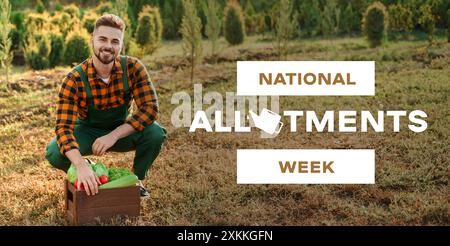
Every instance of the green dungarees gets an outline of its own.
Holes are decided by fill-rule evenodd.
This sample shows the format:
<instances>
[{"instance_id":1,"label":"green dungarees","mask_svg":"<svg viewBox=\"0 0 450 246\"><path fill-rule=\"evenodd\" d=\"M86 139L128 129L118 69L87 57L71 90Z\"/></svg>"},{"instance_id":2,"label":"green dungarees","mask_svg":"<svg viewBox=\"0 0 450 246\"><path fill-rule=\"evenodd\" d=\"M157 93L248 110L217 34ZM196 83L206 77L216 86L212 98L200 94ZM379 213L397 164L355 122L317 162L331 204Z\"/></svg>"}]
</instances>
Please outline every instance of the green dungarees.
<instances>
[{"instance_id":1,"label":"green dungarees","mask_svg":"<svg viewBox=\"0 0 450 246\"><path fill-rule=\"evenodd\" d=\"M125 94L125 104L121 106L104 110L97 110L94 105L90 86L87 77L79 64L75 69L79 72L84 84L87 94L88 110L86 119L83 120L77 119L74 129L74 135L78 143L81 156L92 155L92 145L96 139L109 133L119 126L123 124L128 116L128 107L130 100L130 94L126 72L125 57L121 55L121 64L123 72L122 81ZM136 150L133 166L134 172L140 180L144 179L149 168L158 155L166 136L166 130L155 121L154 123L145 127L143 131L134 133L124 138L119 139L108 151L119 152L126 152ZM55 138L53 138L46 150L46 158L51 165L66 172L70 166L70 160L65 156L61 154Z\"/></svg>"}]
</instances>

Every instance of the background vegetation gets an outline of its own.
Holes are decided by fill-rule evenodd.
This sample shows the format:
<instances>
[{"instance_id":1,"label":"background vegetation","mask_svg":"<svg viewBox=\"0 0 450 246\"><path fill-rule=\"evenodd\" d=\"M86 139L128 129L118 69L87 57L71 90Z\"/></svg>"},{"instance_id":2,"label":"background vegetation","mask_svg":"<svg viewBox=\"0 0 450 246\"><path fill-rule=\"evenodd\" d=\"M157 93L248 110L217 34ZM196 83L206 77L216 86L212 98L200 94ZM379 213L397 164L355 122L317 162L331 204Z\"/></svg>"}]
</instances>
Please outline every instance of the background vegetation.
<instances>
[{"instance_id":1,"label":"background vegetation","mask_svg":"<svg viewBox=\"0 0 450 246\"><path fill-rule=\"evenodd\" d=\"M128 24L125 54L139 57L146 66L156 87L161 108L160 123L168 129L168 140L153 166L145 183L151 191L151 199L142 201L142 213L138 219L117 219L106 224L168 225L450 225L450 127L450 85L449 0L383 0L378 3L369 0L233 1L218 0L213 7L209 1L190 0L196 11L186 17L183 1L174 0L156 1L20 1L11 1L12 9L9 19L12 54L1 53L2 60L13 57L7 82L4 68L0 78L0 195L0 225L46 225L65 224L63 206L63 173L50 167L44 157L45 147L54 135L55 105L60 83L72 66L90 55L89 38L95 19L105 12L119 13ZM180 91L194 92L192 83L201 83L204 91L232 92L236 90L236 60L280 60L376 60L376 97L280 97L281 109L312 109L319 112L349 108L357 110L424 110L428 115L428 130L419 134L408 131L393 132L388 126L384 133L337 133L305 134L303 128L295 135L284 129L276 139L260 139L258 133L188 133L186 129L172 127L169 116L176 105L170 103L172 93ZM376 148L376 185L236 185L236 152L239 148ZM242 11L232 23L243 26L242 33L232 34L242 37L240 44L231 44L226 37L226 4L239 5ZM378 23L363 25L368 8L381 4L385 7L383 29L374 28ZM130 167L134 153L110 153L100 159L110 166ZM188 52L188 47L202 50L201 56ZM378 41L373 44L367 32L375 32ZM289 16L281 16L286 12L286 5L292 6ZM118 6L126 6L126 17Z\"/></svg>"}]
</instances>

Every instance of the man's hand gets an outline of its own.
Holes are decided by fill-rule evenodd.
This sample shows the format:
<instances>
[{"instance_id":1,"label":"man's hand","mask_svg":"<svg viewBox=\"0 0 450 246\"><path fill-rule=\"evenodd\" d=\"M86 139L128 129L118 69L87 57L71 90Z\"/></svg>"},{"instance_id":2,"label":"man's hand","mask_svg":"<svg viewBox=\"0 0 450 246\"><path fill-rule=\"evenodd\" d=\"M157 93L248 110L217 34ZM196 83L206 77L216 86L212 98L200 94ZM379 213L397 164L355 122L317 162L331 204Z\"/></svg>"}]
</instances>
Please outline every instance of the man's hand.
<instances>
[{"instance_id":1,"label":"man's hand","mask_svg":"<svg viewBox=\"0 0 450 246\"><path fill-rule=\"evenodd\" d=\"M118 138L113 134L110 133L95 140L92 146L92 151L94 155L102 156L100 155L102 155L117 142Z\"/></svg>"},{"instance_id":2,"label":"man's hand","mask_svg":"<svg viewBox=\"0 0 450 246\"><path fill-rule=\"evenodd\" d=\"M82 163L76 164L77 170L78 187L84 186L86 191L87 195L94 195L98 193L98 186L102 184L101 183L99 179L85 161L86 160L82 159Z\"/></svg>"}]
</instances>

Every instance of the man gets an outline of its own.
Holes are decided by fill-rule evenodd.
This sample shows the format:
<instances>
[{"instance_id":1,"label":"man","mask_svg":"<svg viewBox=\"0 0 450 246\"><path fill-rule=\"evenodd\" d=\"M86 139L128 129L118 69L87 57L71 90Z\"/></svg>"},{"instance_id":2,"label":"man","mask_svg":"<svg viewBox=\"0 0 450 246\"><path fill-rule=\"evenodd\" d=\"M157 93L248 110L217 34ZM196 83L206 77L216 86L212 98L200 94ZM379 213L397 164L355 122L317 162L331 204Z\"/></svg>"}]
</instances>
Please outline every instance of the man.
<instances>
[{"instance_id":1,"label":"man","mask_svg":"<svg viewBox=\"0 0 450 246\"><path fill-rule=\"evenodd\" d=\"M78 183L84 185L87 195L94 195L98 193L99 178L95 174L88 166L83 156L92 154L101 156L107 151L123 152L136 150L133 166L133 170L140 180L141 197L149 195L143 186L142 181L151 165L158 155L166 136L166 130L156 122L158 110L157 95L144 65L135 58L119 55L123 45L124 23L119 17L111 14L105 14L96 21L91 41L94 55L73 69L64 79L59 92L57 105L56 136L47 147L46 156L51 165L66 172L71 164L75 165L77 172ZM138 109L132 116L128 117L128 110L132 97L135 101Z\"/></svg>"}]
</instances>

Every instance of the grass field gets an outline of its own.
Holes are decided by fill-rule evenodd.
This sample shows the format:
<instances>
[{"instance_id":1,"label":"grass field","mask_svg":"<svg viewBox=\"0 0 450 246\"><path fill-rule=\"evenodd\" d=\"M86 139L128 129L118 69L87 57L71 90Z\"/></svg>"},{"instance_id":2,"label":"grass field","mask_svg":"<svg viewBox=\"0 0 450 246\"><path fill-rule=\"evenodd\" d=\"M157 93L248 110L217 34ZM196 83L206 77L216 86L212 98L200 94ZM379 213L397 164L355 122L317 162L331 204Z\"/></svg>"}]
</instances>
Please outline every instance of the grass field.
<instances>
[{"instance_id":1,"label":"grass field","mask_svg":"<svg viewBox=\"0 0 450 246\"><path fill-rule=\"evenodd\" d=\"M248 133L190 133L184 128L175 129L170 122L171 111L178 105L170 105L171 94L180 91L193 92L193 86L188 80L189 70L181 56L180 42L165 43L154 55L143 58L157 90L161 109L159 122L168 129L168 139L160 155L153 165L145 183L151 191L151 198L141 202L142 211L138 219L116 219L107 224L122 225L450 225L450 79L450 46L443 38L427 50L425 41L415 40L390 43L381 48L371 49L362 38L346 38L331 40L305 40L293 43L287 60L376 60L376 97L280 97L281 110L298 109L314 110L319 113L328 110L407 110L420 109L428 114L428 129L421 134L402 129L399 133L392 132L392 123L387 119L385 133L307 133L303 130L291 134L286 127L276 139L261 139L258 132ZM65 225L63 206L63 173L50 167L44 157L45 147L54 135L55 104L60 82L70 68L65 68L36 72L17 67L9 88L0 90L0 225ZM376 152L376 185L236 185L236 150L239 148L374 148ZM208 91L231 92L236 90L235 72L237 60L278 60L270 42L261 41L261 37L252 37L242 46L226 47L223 42L218 64L203 64L197 70L197 81L203 84L204 94ZM131 165L134 152L125 154L109 153L101 159L108 165L126 167ZM405 129L407 122L400 126Z\"/></svg>"}]
</instances>

